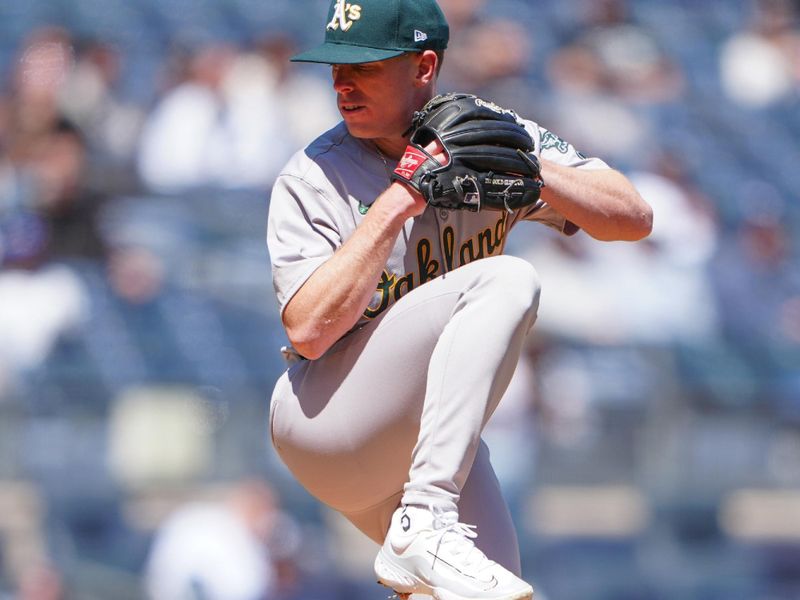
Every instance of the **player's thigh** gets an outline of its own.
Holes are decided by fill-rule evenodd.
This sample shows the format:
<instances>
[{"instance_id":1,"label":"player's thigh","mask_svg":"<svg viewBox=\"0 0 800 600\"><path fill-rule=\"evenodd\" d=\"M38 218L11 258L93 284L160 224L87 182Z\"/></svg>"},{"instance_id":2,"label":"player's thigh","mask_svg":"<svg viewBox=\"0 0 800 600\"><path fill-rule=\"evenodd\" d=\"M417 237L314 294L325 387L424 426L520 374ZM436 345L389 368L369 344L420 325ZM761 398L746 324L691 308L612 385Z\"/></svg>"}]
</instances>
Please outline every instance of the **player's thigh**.
<instances>
[{"instance_id":1,"label":"player's thigh","mask_svg":"<svg viewBox=\"0 0 800 600\"><path fill-rule=\"evenodd\" d=\"M502 495L499 483L489 459L489 450L482 440L479 449L468 478L462 491L458 506L460 521L477 526L477 545L485 554L517 575L521 574L521 561L517 536L508 507Z\"/></svg>"},{"instance_id":2,"label":"player's thigh","mask_svg":"<svg viewBox=\"0 0 800 600\"><path fill-rule=\"evenodd\" d=\"M412 452L418 436L430 357L457 299L457 293L444 291L440 294L416 295L407 302L399 302L380 319L340 341L321 359L298 364L278 381L272 401L271 429L274 444L280 456L301 483L315 496L342 512L358 511L379 503L401 489L408 477Z\"/></svg>"},{"instance_id":3,"label":"player's thigh","mask_svg":"<svg viewBox=\"0 0 800 600\"><path fill-rule=\"evenodd\" d=\"M289 397L297 409L293 429L298 441L312 448L327 444L361 447L378 435L393 435L410 427L418 430L431 356L463 293L477 282L498 277L507 272L515 273L521 260L500 256L471 263L412 290L371 323L341 339L320 359L296 365L278 383L273 399L278 402ZM289 407L281 409L285 420ZM509 295L504 285L499 294Z\"/></svg>"},{"instance_id":4,"label":"player's thigh","mask_svg":"<svg viewBox=\"0 0 800 600\"><path fill-rule=\"evenodd\" d=\"M474 262L414 289L373 322L336 343L322 358L297 364L278 382L273 398L271 425L274 445L283 460L298 479L313 495L343 513L363 510L382 502L400 490L408 477L412 451L417 441L431 355L463 292L477 281L497 277L519 266L507 257L497 257Z\"/></svg>"}]
</instances>

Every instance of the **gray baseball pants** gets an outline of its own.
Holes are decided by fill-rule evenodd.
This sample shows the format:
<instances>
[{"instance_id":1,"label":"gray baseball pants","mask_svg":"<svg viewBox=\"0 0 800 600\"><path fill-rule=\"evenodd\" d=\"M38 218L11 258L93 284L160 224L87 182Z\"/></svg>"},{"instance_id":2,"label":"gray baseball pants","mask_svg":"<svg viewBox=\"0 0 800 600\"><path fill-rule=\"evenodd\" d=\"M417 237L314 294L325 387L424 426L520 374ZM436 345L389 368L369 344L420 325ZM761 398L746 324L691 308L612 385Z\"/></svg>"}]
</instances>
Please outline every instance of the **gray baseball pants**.
<instances>
[{"instance_id":1,"label":"gray baseball pants","mask_svg":"<svg viewBox=\"0 0 800 600\"><path fill-rule=\"evenodd\" d=\"M515 530L489 459L489 452L480 434L500 400L514 372L525 336L535 319L540 289L538 277L531 264L515 257L498 256L474 261L410 291L372 322L340 340L319 360L295 363L276 383L270 410L270 430L276 451L298 480L313 496L341 513L375 542L383 543L393 511L402 503L458 509L460 522L477 525L477 544L486 555L519 575L520 559Z\"/></svg>"}]
</instances>

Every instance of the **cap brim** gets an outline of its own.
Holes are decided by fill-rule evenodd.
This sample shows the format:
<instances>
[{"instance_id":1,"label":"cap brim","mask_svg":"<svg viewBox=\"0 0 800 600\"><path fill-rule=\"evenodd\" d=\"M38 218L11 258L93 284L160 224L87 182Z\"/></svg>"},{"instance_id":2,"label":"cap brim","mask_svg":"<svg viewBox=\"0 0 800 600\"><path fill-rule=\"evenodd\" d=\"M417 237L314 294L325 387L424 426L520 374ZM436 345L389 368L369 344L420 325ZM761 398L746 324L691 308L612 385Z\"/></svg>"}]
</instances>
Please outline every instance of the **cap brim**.
<instances>
[{"instance_id":1,"label":"cap brim","mask_svg":"<svg viewBox=\"0 0 800 600\"><path fill-rule=\"evenodd\" d=\"M290 58L291 62L304 62L330 64L354 64L375 62L403 55L408 50L389 50L327 42L319 46Z\"/></svg>"}]
</instances>

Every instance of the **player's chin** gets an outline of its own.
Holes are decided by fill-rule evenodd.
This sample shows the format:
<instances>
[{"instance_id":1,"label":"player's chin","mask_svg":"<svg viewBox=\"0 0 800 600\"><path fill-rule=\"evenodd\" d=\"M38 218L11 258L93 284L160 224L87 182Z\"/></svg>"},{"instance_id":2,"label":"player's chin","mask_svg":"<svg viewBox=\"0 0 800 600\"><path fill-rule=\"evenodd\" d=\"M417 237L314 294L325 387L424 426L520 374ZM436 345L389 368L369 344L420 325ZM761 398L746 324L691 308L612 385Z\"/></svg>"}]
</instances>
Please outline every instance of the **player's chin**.
<instances>
[{"instance_id":1,"label":"player's chin","mask_svg":"<svg viewBox=\"0 0 800 600\"><path fill-rule=\"evenodd\" d=\"M368 138L377 137L375 135L379 128L375 124L356 116L343 114L342 116L350 134L354 137L359 138Z\"/></svg>"},{"instance_id":2,"label":"player's chin","mask_svg":"<svg viewBox=\"0 0 800 600\"><path fill-rule=\"evenodd\" d=\"M394 137L404 128L396 125L390 125L388 120L384 117L378 118L371 116L365 111L364 113L350 114L346 114L342 111L342 116L349 133L354 137L362 139L373 139L390 137Z\"/></svg>"}]
</instances>

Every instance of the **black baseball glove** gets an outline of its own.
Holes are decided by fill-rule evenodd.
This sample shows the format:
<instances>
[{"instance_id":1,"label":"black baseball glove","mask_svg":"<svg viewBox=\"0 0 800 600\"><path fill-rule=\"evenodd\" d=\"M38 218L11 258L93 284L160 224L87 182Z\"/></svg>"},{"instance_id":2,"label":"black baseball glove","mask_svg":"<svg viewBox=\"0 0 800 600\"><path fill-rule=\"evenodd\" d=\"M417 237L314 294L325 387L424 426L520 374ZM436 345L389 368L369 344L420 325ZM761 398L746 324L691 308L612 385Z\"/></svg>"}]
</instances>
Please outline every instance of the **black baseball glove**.
<instances>
[{"instance_id":1,"label":"black baseball glove","mask_svg":"<svg viewBox=\"0 0 800 600\"><path fill-rule=\"evenodd\" d=\"M410 142L392 178L407 183L420 192L430 205L451 209L464 209L472 211L487 209L511 211L537 203L543 185L538 158L533 154L534 142L513 112L469 94L448 94L435 97L416 113L408 133L413 131ZM423 149L434 139L438 139L450 160L443 166Z\"/></svg>"}]
</instances>

